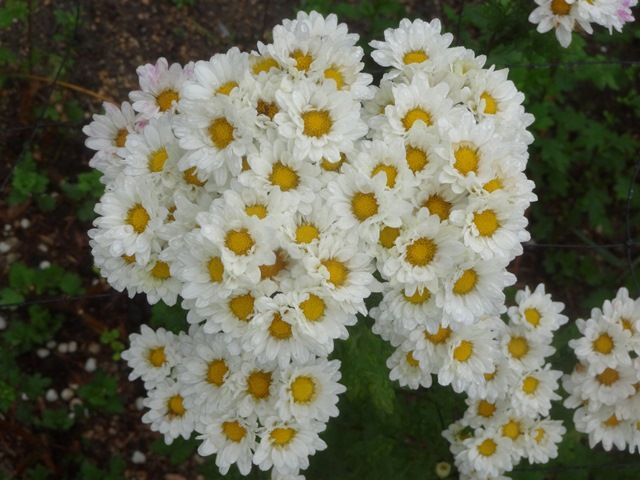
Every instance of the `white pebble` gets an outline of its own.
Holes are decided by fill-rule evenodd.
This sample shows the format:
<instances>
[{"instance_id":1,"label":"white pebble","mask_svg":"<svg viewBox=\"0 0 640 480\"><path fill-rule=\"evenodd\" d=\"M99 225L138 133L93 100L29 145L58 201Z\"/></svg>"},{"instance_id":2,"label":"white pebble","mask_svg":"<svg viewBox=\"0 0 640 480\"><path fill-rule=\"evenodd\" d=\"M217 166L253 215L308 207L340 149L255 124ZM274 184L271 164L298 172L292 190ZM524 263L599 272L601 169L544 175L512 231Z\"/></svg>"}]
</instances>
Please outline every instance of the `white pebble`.
<instances>
[{"instance_id":1,"label":"white pebble","mask_svg":"<svg viewBox=\"0 0 640 480\"><path fill-rule=\"evenodd\" d=\"M100 345L97 343L93 342L89 345L88 349L91 354L98 354L100 351Z\"/></svg>"},{"instance_id":2,"label":"white pebble","mask_svg":"<svg viewBox=\"0 0 640 480\"><path fill-rule=\"evenodd\" d=\"M134 451L132 456L131 459L132 463L137 464L141 464L145 463L146 459L146 455L140 451L136 450L137 451Z\"/></svg>"},{"instance_id":3,"label":"white pebble","mask_svg":"<svg viewBox=\"0 0 640 480\"><path fill-rule=\"evenodd\" d=\"M58 398L58 393L53 389L49 389L45 394L45 398L47 401L52 402L56 401Z\"/></svg>"},{"instance_id":4,"label":"white pebble","mask_svg":"<svg viewBox=\"0 0 640 480\"><path fill-rule=\"evenodd\" d=\"M77 383L70 383L69 386L72 390L77 390L79 386Z\"/></svg>"},{"instance_id":5,"label":"white pebble","mask_svg":"<svg viewBox=\"0 0 640 480\"><path fill-rule=\"evenodd\" d=\"M72 389L70 388L66 388L61 391L60 395L63 400L68 401L72 399L74 395L74 393Z\"/></svg>"},{"instance_id":6,"label":"white pebble","mask_svg":"<svg viewBox=\"0 0 640 480\"><path fill-rule=\"evenodd\" d=\"M74 410L76 406L81 406L82 404L82 400L76 397L72 399L69 404L70 409Z\"/></svg>"},{"instance_id":7,"label":"white pebble","mask_svg":"<svg viewBox=\"0 0 640 480\"><path fill-rule=\"evenodd\" d=\"M87 360L84 367L85 371L90 372L91 372L95 371L97 367L97 363L95 358L91 357L87 359Z\"/></svg>"},{"instance_id":8,"label":"white pebble","mask_svg":"<svg viewBox=\"0 0 640 480\"><path fill-rule=\"evenodd\" d=\"M48 261L46 260L42 260L39 265L39 269L44 270L49 268L50 266L51 268L51 263Z\"/></svg>"},{"instance_id":9,"label":"white pebble","mask_svg":"<svg viewBox=\"0 0 640 480\"><path fill-rule=\"evenodd\" d=\"M0 330L5 330L7 327L7 322L5 317L1 315L0 316Z\"/></svg>"},{"instance_id":10,"label":"white pebble","mask_svg":"<svg viewBox=\"0 0 640 480\"><path fill-rule=\"evenodd\" d=\"M38 244L37 249L38 247L38 250L44 253L48 252L49 249L47 245L43 244Z\"/></svg>"},{"instance_id":11,"label":"white pebble","mask_svg":"<svg viewBox=\"0 0 640 480\"><path fill-rule=\"evenodd\" d=\"M5 224L4 227L4 231L7 232L11 231L12 230L12 226L9 224Z\"/></svg>"},{"instance_id":12,"label":"white pebble","mask_svg":"<svg viewBox=\"0 0 640 480\"><path fill-rule=\"evenodd\" d=\"M11 245L8 243L4 241L0 242L0 253L4 253L2 254L9 252L11 249Z\"/></svg>"},{"instance_id":13,"label":"white pebble","mask_svg":"<svg viewBox=\"0 0 640 480\"><path fill-rule=\"evenodd\" d=\"M65 343L60 343L58 346L58 352L64 354L68 352L68 345Z\"/></svg>"},{"instance_id":14,"label":"white pebble","mask_svg":"<svg viewBox=\"0 0 640 480\"><path fill-rule=\"evenodd\" d=\"M50 349L52 349L56 347L57 343L53 340L49 340L46 344L46 347Z\"/></svg>"},{"instance_id":15,"label":"white pebble","mask_svg":"<svg viewBox=\"0 0 640 480\"><path fill-rule=\"evenodd\" d=\"M49 356L50 352L48 349L44 348L39 348L36 352L36 353L38 357L43 359Z\"/></svg>"},{"instance_id":16,"label":"white pebble","mask_svg":"<svg viewBox=\"0 0 640 480\"><path fill-rule=\"evenodd\" d=\"M77 351L77 346L78 346L76 341L72 341L68 343L68 350L71 354L72 353Z\"/></svg>"},{"instance_id":17,"label":"white pebble","mask_svg":"<svg viewBox=\"0 0 640 480\"><path fill-rule=\"evenodd\" d=\"M138 397L135 402L135 406L137 410L143 410L144 406L144 398L142 397Z\"/></svg>"},{"instance_id":18,"label":"white pebble","mask_svg":"<svg viewBox=\"0 0 640 480\"><path fill-rule=\"evenodd\" d=\"M24 219L21 219L20 224L21 228L26 229L30 227L31 223L29 219L25 218L22 218Z\"/></svg>"}]
</instances>

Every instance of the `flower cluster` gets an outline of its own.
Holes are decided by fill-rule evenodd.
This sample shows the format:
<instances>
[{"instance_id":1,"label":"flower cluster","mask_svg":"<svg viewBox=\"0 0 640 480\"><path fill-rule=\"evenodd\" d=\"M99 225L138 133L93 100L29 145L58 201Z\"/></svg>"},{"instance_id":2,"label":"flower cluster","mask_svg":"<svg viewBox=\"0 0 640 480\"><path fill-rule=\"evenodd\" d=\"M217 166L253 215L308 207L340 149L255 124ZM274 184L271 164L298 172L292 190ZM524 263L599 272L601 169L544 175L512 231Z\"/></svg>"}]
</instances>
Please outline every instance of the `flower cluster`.
<instances>
[{"instance_id":1,"label":"flower cluster","mask_svg":"<svg viewBox=\"0 0 640 480\"><path fill-rule=\"evenodd\" d=\"M582 336L569 342L578 360L573 372L563 378L563 387L569 394L564 403L569 408L575 408L574 423L577 431L588 434L590 447L595 447L599 442L607 452L614 446L621 451L628 448L631 453L640 448L640 358L640 299L630 299L627 289L621 288L614 299L605 301L602 308L593 308L589 320L578 319L576 324Z\"/></svg>"},{"instance_id":2,"label":"flower cluster","mask_svg":"<svg viewBox=\"0 0 640 480\"><path fill-rule=\"evenodd\" d=\"M441 33L440 21L402 20L398 29L385 31L385 41L372 41L374 61L389 69L371 101L366 104L371 138L363 142L361 155L354 161L358 168L346 168L335 189L336 210L347 224L370 242L383 280L383 301L369 313L375 321L374 331L399 348L389 362L395 367L404 356L425 365L424 379L412 381L428 386L430 373L437 373L441 384L453 383L457 391L468 389L477 375L489 371L491 360L481 350L490 343L491 332L478 323L482 317L499 315L505 311L503 289L516 281L506 268L511 260L522 253L521 242L529 240L525 210L536 197L532 192L534 185L524 174L528 158L527 148L533 139L527 128L534 118L522 108L523 96L507 78L507 70L483 69L485 58L461 47L451 47L452 35ZM487 364L470 361L454 367L437 360L447 347L449 336L459 342L467 337L479 340L474 356L479 354Z\"/></svg>"},{"instance_id":3,"label":"flower cluster","mask_svg":"<svg viewBox=\"0 0 640 480\"><path fill-rule=\"evenodd\" d=\"M89 232L96 265L114 288L133 294L145 293L150 304L161 300L172 306L181 297L191 329L177 337L165 331L145 328L131 339L131 348L123 355L148 389L146 421L168 441L198 431L203 455L217 453L217 462L223 474L235 462L245 475L254 463L264 470L273 467L274 475L294 475L308 466L308 456L326 445L317 437L330 417L337 415L337 395L345 390L339 382L338 363L326 361L336 339L344 339L358 312L366 313L364 300L376 286L372 254L336 208L334 192L347 165L359 155L360 143L368 128L361 115L361 101L372 97L371 76L362 72L363 49L354 45L358 38L332 15L302 14L273 28L273 44L258 44L257 51L247 54L233 48L206 61L169 66L165 59L138 68L140 90L129 93L132 104L110 105L85 128L88 146L98 151L90 163L102 172L107 191L96 207L95 228Z\"/></svg>"},{"instance_id":4,"label":"flower cluster","mask_svg":"<svg viewBox=\"0 0 640 480\"><path fill-rule=\"evenodd\" d=\"M592 24L596 24L608 29L610 34L614 30L621 32L625 23L634 22L634 18L630 8L637 6L637 0L535 0L537 7L529 16L529 21L537 25L536 29L540 33L545 33L554 28L557 40L565 48L570 45L573 31L583 31L589 34L593 33Z\"/></svg>"},{"instance_id":5,"label":"flower cluster","mask_svg":"<svg viewBox=\"0 0 640 480\"><path fill-rule=\"evenodd\" d=\"M565 432L562 422L548 418L552 402L561 398L556 392L561 372L552 369L545 359L556 351L550 345L555 331L568 320L561 312L565 306L561 303L552 301L541 283L532 293L528 288L516 293L516 305L508 309L509 322L505 324L500 318L487 317L477 325L483 330L493 332L494 344L482 347L494 350L492 370L480 376L474 387L468 390L467 409L462 419L451 424L443 435L449 442L461 478L482 479L502 478L503 473L509 471L525 457L531 463L545 463L557 456L559 443ZM450 345L449 351L454 360L463 358L480 344L462 343Z\"/></svg>"}]
</instances>

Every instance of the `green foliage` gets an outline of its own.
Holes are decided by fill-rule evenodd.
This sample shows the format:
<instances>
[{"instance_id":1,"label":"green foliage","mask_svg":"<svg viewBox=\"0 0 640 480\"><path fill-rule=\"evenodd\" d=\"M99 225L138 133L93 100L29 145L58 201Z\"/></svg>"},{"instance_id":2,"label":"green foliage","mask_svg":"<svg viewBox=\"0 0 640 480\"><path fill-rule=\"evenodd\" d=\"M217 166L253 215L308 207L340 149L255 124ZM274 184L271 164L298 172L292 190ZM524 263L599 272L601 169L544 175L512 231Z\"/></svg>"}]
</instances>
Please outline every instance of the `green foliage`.
<instances>
[{"instance_id":1,"label":"green foliage","mask_svg":"<svg viewBox=\"0 0 640 480\"><path fill-rule=\"evenodd\" d=\"M109 330L106 330L100 334L100 340L101 343L108 346L113 352L112 358L115 360L119 360L121 354L125 347L124 343L120 339L120 331L117 329L113 329Z\"/></svg>"},{"instance_id":2,"label":"green foliage","mask_svg":"<svg viewBox=\"0 0 640 480\"><path fill-rule=\"evenodd\" d=\"M96 170L89 172L85 172L78 175L76 182L64 181L59 185L61 189L67 197L77 204L77 214L79 219L83 221L91 220L95 217L94 206L104 191L104 186L100 182L100 172Z\"/></svg>"},{"instance_id":3,"label":"green foliage","mask_svg":"<svg viewBox=\"0 0 640 480\"><path fill-rule=\"evenodd\" d=\"M173 332L174 333L178 333L187 329L186 312L178 304L171 307L162 302L159 302L152 306L151 318L149 323L152 328L156 329L161 327Z\"/></svg>"},{"instance_id":4,"label":"green foliage","mask_svg":"<svg viewBox=\"0 0 640 480\"><path fill-rule=\"evenodd\" d=\"M151 451L156 454L167 457L172 465L180 465L186 461L195 454L199 442L193 438L186 440L180 437L179 437L170 445L166 445L162 439L155 440L151 445Z\"/></svg>"},{"instance_id":5,"label":"green foliage","mask_svg":"<svg viewBox=\"0 0 640 480\"><path fill-rule=\"evenodd\" d=\"M33 269L20 262L16 262L11 265L9 272L9 285L0 290L0 305L6 305L20 302L29 295L34 294L38 295L47 294L61 293L69 295L78 295L84 292L82 285L82 281L79 275L73 272L69 272L58 266L54 265L41 269Z\"/></svg>"},{"instance_id":6,"label":"green foliage","mask_svg":"<svg viewBox=\"0 0 640 480\"><path fill-rule=\"evenodd\" d=\"M22 22L26 20L28 13L28 3L24 0L6 0L2 6L0 6L0 30L10 26L15 22Z\"/></svg>"},{"instance_id":7,"label":"green foliage","mask_svg":"<svg viewBox=\"0 0 640 480\"><path fill-rule=\"evenodd\" d=\"M80 477L84 480L118 480L125 478L124 475L126 464L122 456L116 455L109 460L108 468L105 470L101 469L93 463L87 459L83 459L80 468Z\"/></svg>"},{"instance_id":8,"label":"green foliage","mask_svg":"<svg viewBox=\"0 0 640 480\"><path fill-rule=\"evenodd\" d=\"M121 413L124 408L118 392L118 387L117 380L102 371L97 371L92 380L78 388L78 397L82 399L88 407L97 411L112 414Z\"/></svg>"},{"instance_id":9,"label":"green foliage","mask_svg":"<svg viewBox=\"0 0 640 480\"><path fill-rule=\"evenodd\" d=\"M28 152L21 161L14 168L11 182L12 188L7 200L10 205L16 205L33 198L44 210L50 210L51 199L46 194L47 187L49 183L48 177L40 170L30 154Z\"/></svg>"}]
</instances>

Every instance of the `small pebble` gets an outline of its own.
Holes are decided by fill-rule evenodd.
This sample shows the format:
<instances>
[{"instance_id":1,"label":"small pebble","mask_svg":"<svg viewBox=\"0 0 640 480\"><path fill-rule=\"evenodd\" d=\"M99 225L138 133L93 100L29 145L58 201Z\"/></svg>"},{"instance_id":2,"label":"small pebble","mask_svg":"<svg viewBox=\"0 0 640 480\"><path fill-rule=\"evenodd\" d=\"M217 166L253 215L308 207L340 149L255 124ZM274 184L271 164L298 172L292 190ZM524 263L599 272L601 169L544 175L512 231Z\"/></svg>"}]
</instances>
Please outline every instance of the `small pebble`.
<instances>
[{"instance_id":1,"label":"small pebble","mask_svg":"<svg viewBox=\"0 0 640 480\"><path fill-rule=\"evenodd\" d=\"M64 354L68 352L68 344L66 343L60 343L57 348L58 352Z\"/></svg>"},{"instance_id":2,"label":"small pebble","mask_svg":"<svg viewBox=\"0 0 640 480\"><path fill-rule=\"evenodd\" d=\"M45 399L49 402L53 402L57 400L58 398L58 393L53 389L49 389L45 394Z\"/></svg>"},{"instance_id":3,"label":"small pebble","mask_svg":"<svg viewBox=\"0 0 640 480\"><path fill-rule=\"evenodd\" d=\"M3 241L1 242L0 243L0 253L6 253L10 251L11 249L11 245L8 243L4 241Z\"/></svg>"},{"instance_id":4,"label":"small pebble","mask_svg":"<svg viewBox=\"0 0 640 480\"><path fill-rule=\"evenodd\" d=\"M44 253L48 252L49 249L47 245L43 244L39 244L37 247L39 251L43 252Z\"/></svg>"},{"instance_id":5,"label":"small pebble","mask_svg":"<svg viewBox=\"0 0 640 480\"><path fill-rule=\"evenodd\" d=\"M77 390L79 386L77 383L70 383L69 386L72 390Z\"/></svg>"},{"instance_id":6,"label":"small pebble","mask_svg":"<svg viewBox=\"0 0 640 480\"><path fill-rule=\"evenodd\" d=\"M5 330L7 327L7 322L5 317L1 315L0 316L0 330Z\"/></svg>"},{"instance_id":7,"label":"small pebble","mask_svg":"<svg viewBox=\"0 0 640 480\"><path fill-rule=\"evenodd\" d=\"M78 346L76 341L72 341L68 343L68 349L69 353L73 353L77 351L77 348Z\"/></svg>"},{"instance_id":8,"label":"small pebble","mask_svg":"<svg viewBox=\"0 0 640 480\"><path fill-rule=\"evenodd\" d=\"M135 451L134 451L132 456L131 459L132 463L137 464L141 464L145 463L146 459L146 455L138 450L137 450Z\"/></svg>"},{"instance_id":9,"label":"small pebble","mask_svg":"<svg viewBox=\"0 0 640 480\"><path fill-rule=\"evenodd\" d=\"M61 391L60 395L63 400L68 401L72 399L74 395L74 393L72 389L70 388L66 388Z\"/></svg>"},{"instance_id":10,"label":"small pebble","mask_svg":"<svg viewBox=\"0 0 640 480\"><path fill-rule=\"evenodd\" d=\"M95 358L91 357L92 358L88 358L86 362L84 367L85 371L90 372L91 372L95 371L97 367L97 363Z\"/></svg>"},{"instance_id":11,"label":"small pebble","mask_svg":"<svg viewBox=\"0 0 640 480\"><path fill-rule=\"evenodd\" d=\"M22 218L24 219L21 219L20 224L21 228L26 229L30 227L31 223L29 219L25 218Z\"/></svg>"},{"instance_id":12,"label":"small pebble","mask_svg":"<svg viewBox=\"0 0 640 480\"><path fill-rule=\"evenodd\" d=\"M76 397L72 399L69 404L70 409L74 410L76 406L81 406L82 404L82 400Z\"/></svg>"},{"instance_id":13,"label":"small pebble","mask_svg":"<svg viewBox=\"0 0 640 480\"><path fill-rule=\"evenodd\" d=\"M50 340L46 343L46 347L50 349L51 349L55 348L57 344L55 340Z\"/></svg>"},{"instance_id":14,"label":"small pebble","mask_svg":"<svg viewBox=\"0 0 640 480\"><path fill-rule=\"evenodd\" d=\"M47 269L51 267L51 263L49 261L45 260L44 260L40 262L39 267L42 271L43 270Z\"/></svg>"},{"instance_id":15,"label":"small pebble","mask_svg":"<svg viewBox=\"0 0 640 480\"><path fill-rule=\"evenodd\" d=\"M9 224L5 224L4 227L4 231L7 232L11 231L12 230L12 226Z\"/></svg>"},{"instance_id":16,"label":"small pebble","mask_svg":"<svg viewBox=\"0 0 640 480\"><path fill-rule=\"evenodd\" d=\"M95 355L99 353L100 351L100 345L97 343L93 342L89 345L88 349L90 353Z\"/></svg>"},{"instance_id":17,"label":"small pebble","mask_svg":"<svg viewBox=\"0 0 640 480\"><path fill-rule=\"evenodd\" d=\"M144 398L142 397L138 397L135 402L135 406L137 410L143 410L144 406Z\"/></svg>"},{"instance_id":18,"label":"small pebble","mask_svg":"<svg viewBox=\"0 0 640 480\"><path fill-rule=\"evenodd\" d=\"M38 357L43 359L49 356L50 352L48 349L44 348L39 348L36 352L36 353Z\"/></svg>"}]
</instances>

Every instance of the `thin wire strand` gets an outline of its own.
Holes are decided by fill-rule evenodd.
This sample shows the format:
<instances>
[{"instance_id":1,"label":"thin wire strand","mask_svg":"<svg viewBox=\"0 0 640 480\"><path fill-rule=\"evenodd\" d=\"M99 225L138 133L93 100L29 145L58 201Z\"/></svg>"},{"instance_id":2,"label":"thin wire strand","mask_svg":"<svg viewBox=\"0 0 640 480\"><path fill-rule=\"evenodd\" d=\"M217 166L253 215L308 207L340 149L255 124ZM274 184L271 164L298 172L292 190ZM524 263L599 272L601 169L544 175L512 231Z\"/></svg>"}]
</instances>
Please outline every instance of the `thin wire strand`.
<instances>
[{"instance_id":1,"label":"thin wire strand","mask_svg":"<svg viewBox=\"0 0 640 480\"><path fill-rule=\"evenodd\" d=\"M37 298L25 301L5 304L0 304L0 310L14 309L33 305L48 304L64 302L80 301L88 299L107 298L121 296L120 292L111 291L105 293L73 296L63 296L47 298Z\"/></svg>"}]
</instances>

